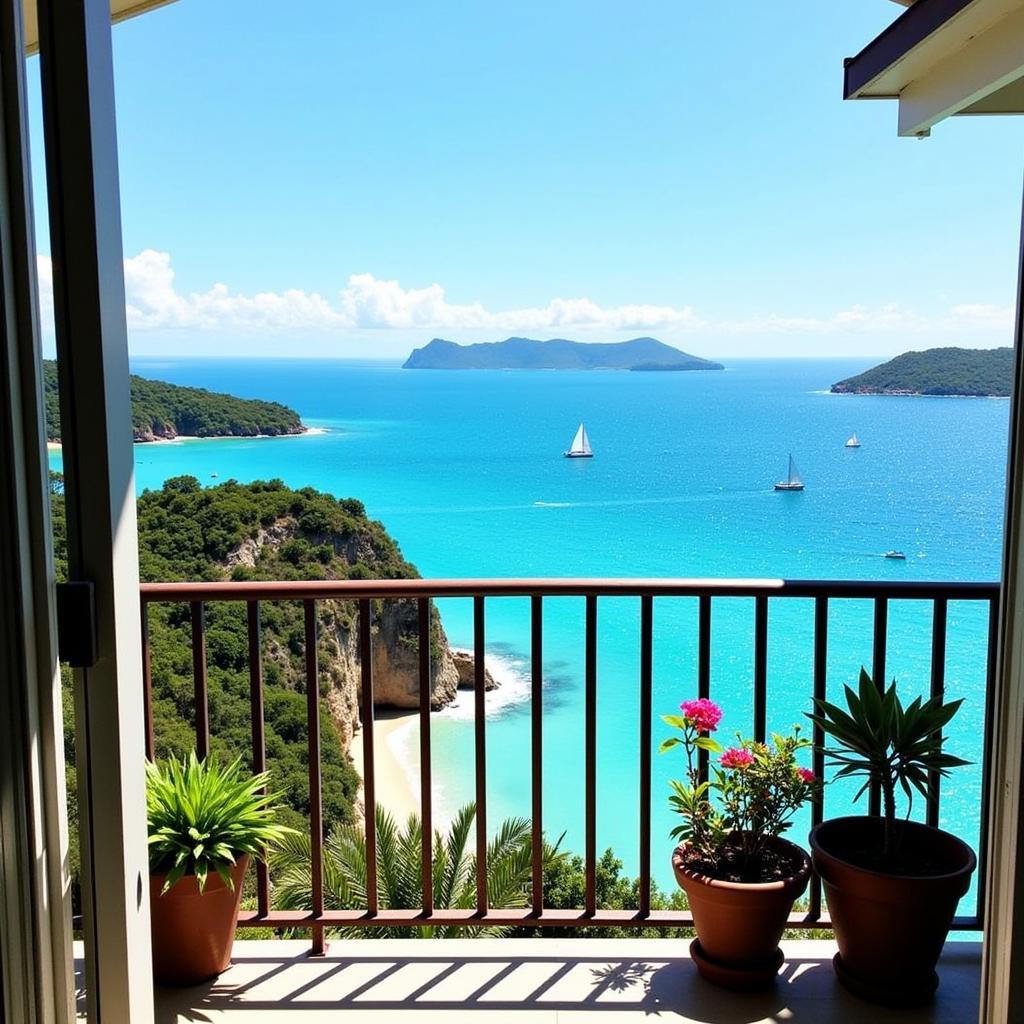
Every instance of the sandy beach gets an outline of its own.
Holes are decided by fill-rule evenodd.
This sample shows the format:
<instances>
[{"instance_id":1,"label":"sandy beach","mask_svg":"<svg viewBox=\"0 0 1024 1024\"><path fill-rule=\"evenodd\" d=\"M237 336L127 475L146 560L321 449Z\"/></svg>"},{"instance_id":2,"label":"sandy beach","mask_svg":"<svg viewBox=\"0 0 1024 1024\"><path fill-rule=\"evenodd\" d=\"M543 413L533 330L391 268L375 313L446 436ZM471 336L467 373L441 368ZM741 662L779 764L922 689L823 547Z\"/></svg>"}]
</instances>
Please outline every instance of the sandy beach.
<instances>
[{"instance_id":1,"label":"sandy beach","mask_svg":"<svg viewBox=\"0 0 1024 1024\"><path fill-rule=\"evenodd\" d=\"M378 804L387 809L399 823L404 823L411 813L419 813L420 803L418 791L418 771L413 767L405 768L398 753L398 744L408 742L407 733L417 734L418 728L417 711L378 709L375 714L374 731L374 750L376 797ZM362 775L364 734L361 730L353 738L350 751L356 769Z\"/></svg>"}]
</instances>

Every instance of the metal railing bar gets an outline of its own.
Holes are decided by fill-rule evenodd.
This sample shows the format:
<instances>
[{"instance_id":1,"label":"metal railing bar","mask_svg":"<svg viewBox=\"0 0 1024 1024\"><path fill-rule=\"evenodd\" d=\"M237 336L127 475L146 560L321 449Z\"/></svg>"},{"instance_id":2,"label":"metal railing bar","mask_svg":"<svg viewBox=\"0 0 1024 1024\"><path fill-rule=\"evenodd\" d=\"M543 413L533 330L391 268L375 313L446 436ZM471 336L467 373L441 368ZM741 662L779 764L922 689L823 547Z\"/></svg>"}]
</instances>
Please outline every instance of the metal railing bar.
<instances>
[{"instance_id":1,"label":"metal railing bar","mask_svg":"<svg viewBox=\"0 0 1024 1024\"><path fill-rule=\"evenodd\" d=\"M966 599L995 599L1000 585L992 582L894 581L674 578L627 578L423 579L392 580L240 581L172 583L145 583L140 586L141 601L241 600L254 599L274 600L396 598L500 596L611 596L638 597L648 592L654 596L698 597L702 595L749 597L766 594L772 597L890 598L903 600Z\"/></svg>"},{"instance_id":2,"label":"metal railing bar","mask_svg":"<svg viewBox=\"0 0 1024 1024\"><path fill-rule=\"evenodd\" d=\"M698 597L698 696L710 697L713 598L721 595L754 597L754 736L762 741L767 732L767 683L770 598L811 597L814 601L813 694L826 697L829 601L870 598L874 603L872 668L875 684L884 689L889 600L932 600L931 696L944 695L949 600L984 601L989 607L986 689L989 697L995 681L999 586L991 583L870 583L858 581L718 580L464 580L261 582L210 584L146 584L140 589L146 750L151 757L154 750L149 605L157 601L189 604L196 713L196 748L200 757L209 753L210 717L204 605L209 600L244 601L247 607L253 771L266 770L266 755L260 617L260 600L301 599L304 607L309 770L312 906L309 910L271 911L266 864L257 860L257 910L242 912L239 925L310 929L314 954L324 951L324 928L343 925L368 928L409 924L570 927L574 925L692 927L689 912L651 910L651 820L653 701L653 603L656 596ZM373 732L372 601L414 596L418 606L420 695L419 699L423 891L423 908L398 911L379 908ZM487 889L486 738L486 596L521 596L531 598L531 739L532 873L529 905L522 908L492 908ZM476 787L476 907L459 910L433 907L433 847L430 719L432 702L431 597L471 596L473 600ZM365 731L363 766L367 848L367 910L324 911L322 789L316 599L358 600L358 642L362 682L360 709ZM640 602L639 719L639 889L637 910L609 911L597 909L597 801L598 601L602 596L636 596ZM575 910L553 910L544 906L543 849L543 598L576 594L585 598L585 906ZM813 879L807 909L793 913L787 927L830 927L818 880ZM982 806L977 913L955 919L955 929L981 930L984 894L981 876L987 860L987 806ZM991 713L986 699L982 766L984 791L990 784ZM941 802L941 779L930 775L926 820L937 825ZM823 796L811 806L812 825L824 820ZM824 777L824 755L815 749L812 765L817 776ZM825 738L816 727L812 738L819 746Z\"/></svg>"},{"instance_id":3,"label":"metal railing bar","mask_svg":"<svg viewBox=\"0 0 1024 1024\"><path fill-rule=\"evenodd\" d=\"M531 784L532 790L531 825L532 903L534 912L539 916L543 911L543 685L543 598L535 594L531 599Z\"/></svg>"},{"instance_id":4,"label":"metal railing bar","mask_svg":"<svg viewBox=\"0 0 1024 1024\"><path fill-rule=\"evenodd\" d=\"M474 614L474 720L476 811L476 888L477 910L484 913L488 906L487 857L486 770L486 707L485 696L486 676L485 653L485 597L477 596L473 598Z\"/></svg>"},{"instance_id":5,"label":"metal railing bar","mask_svg":"<svg viewBox=\"0 0 1024 1024\"><path fill-rule=\"evenodd\" d=\"M323 835L320 748L319 677L318 664L318 628L315 601L306 599L304 606L305 682L307 705L308 758L310 816L310 835L312 907L313 917L320 917L324 911L323 878ZM312 928L312 955L322 955L325 947L323 926L317 925Z\"/></svg>"},{"instance_id":6,"label":"metal railing bar","mask_svg":"<svg viewBox=\"0 0 1024 1024\"><path fill-rule=\"evenodd\" d=\"M597 730L597 596L592 594L586 596L585 618L585 910L592 916L596 911L597 812L596 778L597 766L596 734Z\"/></svg>"},{"instance_id":7,"label":"metal railing bar","mask_svg":"<svg viewBox=\"0 0 1024 1024\"><path fill-rule=\"evenodd\" d=\"M886 687L885 674L886 668L888 609L887 600L883 597L876 597L874 601L874 613L872 655L872 680L877 691L881 694ZM878 816L881 811L881 790L877 784L872 784L869 789L869 815Z\"/></svg>"},{"instance_id":8,"label":"metal railing bar","mask_svg":"<svg viewBox=\"0 0 1024 1024\"><path fill-rule=\"evenodd\" d=\"M943 697L944 693L947 628L947 600L936 598L933 609L932 644L929 698ZM941 774L933 770L928 773L928 793L926 813L927 824L938 828L941 785ZM941 737L941 729L937 736Z\"/></svg>"},{"instance_id":9,"label":"metal railing bar","mask_svg":"<svg viewBox=\"0 0 1024 1024\"><path fill-rule=\"evenodd\" d=\"M200 600L193 600L190 605L192 662L193 667L196 741L196 753L198 758L203 759L208 755L210 738L208 690L205 643L204 602Z\"/></svg>"},{"instance_id":10,"label":"metal railing bar","mask_svg":"<svg viewBox=\"0 0 1024 1024\"><path fill-rule=\"evenodd\" d=\"M639 892L640 914L650 913L651 891L651 802L653 671L653 599L651 595L642 595L640 609L640 678L639 739L640 749L639 826Z\"/></svg>"},{"instance_id":11,"label":"metal railing bar","mask_svg":"<svg viewBox=\"0 0 1024 1024\"><path fill-rule=\"evenodd\" d=\"M711 594L701 594L699 598L698 613L698 697L710 699L711 628ZM702 749L698 750L698 774L701 781L707 781L709 756L707 750Z\"/></svg>"},{"instance_id":12,"label":"metal railing bar","mask_svg":"<svg viewBox=\"0 0 1024 1024\"><path fill-rule=\"evenodd\" d=\"M364 829L366 856L366 884L368 911L375 913L378 908L375 773L375 720L372 660L372 603L368 598L359 601L358 640L361 674L360 713L363 732L363 780L364 802Z\"/></svg>"},{"instance_id":13,"label":"metal railing bar","mask_svg":"<svg viewBox=\"0 0 1024 1024\"><path fill-rule=\"evenodd\" d=\"M433 910L433 874L432 845L433 837L431 769L431 674L430 599L421 597L418 602L419 717L420 737L421 811L421 857L423 910L428 913Z\"/></svg>"},{"instance_id":14,"label":"metal railing bar","mask_svg":"<svg viewBox=\"0 0 1024 1024\"><path fill-rule=\"evenodd\" d=\"M828 597L819 596L815 598L814 609L813 697L821 701L827 697ZM815 724L812 729L812 739L814 746L812 757L812 770L819 780L824 780L825 760L823 751L824 733L820 726ZM822 883L816 874L812 874L809 889L809 908L808 919L816 921L822 917ZM822 822L824 814L824 786L813 799L811 806L812 828Z\"/></svg>"},{"instance_id":15,"label":"metal railing bar","mask_svg":"<svg viewBox=\"0 0 1024 1024\"><path fill-rule=\"evenodd\" d=\"M767 662L768 640L768 598L766 594L758 594L755 599L754 650L754 692L753 713L754 739L758 742L765 742L767 726Z\"/></svg>"},{"instance_id":16,"label":"metal railing bar","mask_svg":"<svg viewBox=\"0 0 1024 1024\"><path fill-rule=\"evenodd\" d=\"M250 690L250 710L252 749L252 768L254 775L266 771L264 707L262 670L260 605L258 601L248 601L247 606L247 629ZM269 876L265 855L256 861L258 911L264 915L269 909Z\"/></svg>"},{"instance_id":17,"label":"metal railing bar","mask_svg":"<svg viewBox=\"0 0 1024 1024\"><path fill-rule=\"evenodd\" d=\"M145 751L147 759L151 761L155 760L155 738L154 733L151 653L149 635L148 607L144 602L141 606L141 631L142 653L145 742Z\"/></svg>"}]
</instances>

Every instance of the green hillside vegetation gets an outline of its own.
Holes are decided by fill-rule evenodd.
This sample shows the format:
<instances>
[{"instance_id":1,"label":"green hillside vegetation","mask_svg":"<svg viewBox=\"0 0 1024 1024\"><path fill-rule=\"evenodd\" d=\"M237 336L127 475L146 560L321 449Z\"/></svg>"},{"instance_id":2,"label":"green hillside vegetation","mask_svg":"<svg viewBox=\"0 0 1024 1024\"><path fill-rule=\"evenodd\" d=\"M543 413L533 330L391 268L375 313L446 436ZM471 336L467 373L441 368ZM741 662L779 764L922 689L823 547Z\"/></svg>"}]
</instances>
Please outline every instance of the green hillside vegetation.
<instances>
[{"instance_id":1,"label":"green hillside vegetation","mask_svg":"<svg viewBox=\"0 0 1024 1024\"><path fill-rule=\"evenodd\" d=\"M832 384L832 393L859 394L1006 397L1011 393L1013 369L1013 350L1009 348L974 350L950 347L905 353L864 373Z\"/></svg>"},{"instance_id":2,"label":"green hillside vegetation","mask_svg":"<svg viewBox=\"0 0 1024 1024\"><path fill-rule=\"evenodd\" d=\"M145 491L138 499L140 574L143 582L405 578L419 575L380 523L370 520L358 499L337 499L308 487L295 491L277 480L244 485L231 481L206 489L192 476L168 479L160 490ZM281 794L281 822L306 831L309 813L303 607L301 601L261 602L266 752L273 788ZM251 737L246 604L216 601L205 605L211 753L251 765ZM152 604L148 616L153 692L154 731L157 757L182 756L196 745L189 606L182 604ZM360 781L333 719L328 695L342 683L338 644L355 626L354 602L318 601L323 819L325 835L362 821L352 812ZM545 869L545 903L557 909L583 906L585 875L582 858L565 851L550 860ZM75 911L79 912L74 719L70 670L64 667L64 731ZM613 909L636 909L639 905L638 881L623 874L622 863L608 849L596 867L599 905ZM67 529L62 476L51 473L51 501L57 579L67 579ZM656 909L685 907L685 898L676 889L667 894L655 887L651 903ZM634 930L570 929L556 932L571 935L637 934ZM432 657L443 639L436 611L432 626ZM397 643L417 643L416 630L398 635ZM246 906L254 905L252 873L245 889ZM682 934L681 930L650 928L639 934ZM247 545L252 565L236 561ZM548 930L520 929L517 934L553 934ZM413 623L416 604L409 603Z\"/></svg>"},{"instance_id":3,"label":"green hillside vegetation","mask_svg":"<svg viewBox=\"0 0 1024 1024\"><path fill-rule=\"evenodd\" d=\"M241 398L197 388L180 386L131 375L133 440L149 441L159 438L172 438L180 435L201 437L275 435L300 433L305 429L297 412L279 403ZM57 368L55 360L44 360L44 392L48 440L61 440Z\"/></svg>"},{"instance_id":4,"label":"green hillside vegetation","mask_svg":"<svg viewBox=\"0 0 1024 1024\"><path fill-rule=\"evenodd\" d=\"M402 367L408 369L533 369L578 370L610 369L659 371L670 370L721 370L723 365L684 352L653 338L643 337L617 343L584 343L563 339L538 340L514 337L499 342L462 345L443 339L435 338L426 345L413 351Z\"/></svg>"},{"instance_id":5,"label":"green hillside vegetation","mask_svg":"<svg viewBox=\"0 0 1024 1024\"><path fill-rule=\"evenodd\" d=\"M412 577L418 575L380 523L369 520L360 501L336 498L307 488L296 492L275 481L244 485L232 482L204 490L193 476L168 480L160 490L145 492L138 500L140 567L142 581L290 580ZM303 613L301 602L261 602L267 757L275 789L282 791L286 822L302 827L309 811ZM212 752L226 758L251 759L251 739L246 606L239 602L209 602L205 613ZM189 606L152 604L149 616L156 756L183 755L195 745ZM321 699L321 757L325 829L349 822L359 781L325 703ZM338 636L354 623L356 608L352 602L319 601L318 610L321 696L340 682ZM66 522L61 478L54 473L51 486L57 578L66 578ZM277 539L264 543L254 566L226 566L228 553L270 528ZM73 716L66 686L65 726L68 764L74 764ZM75 798L72 776L68 796Z\"/></svg>"}]
</instances>

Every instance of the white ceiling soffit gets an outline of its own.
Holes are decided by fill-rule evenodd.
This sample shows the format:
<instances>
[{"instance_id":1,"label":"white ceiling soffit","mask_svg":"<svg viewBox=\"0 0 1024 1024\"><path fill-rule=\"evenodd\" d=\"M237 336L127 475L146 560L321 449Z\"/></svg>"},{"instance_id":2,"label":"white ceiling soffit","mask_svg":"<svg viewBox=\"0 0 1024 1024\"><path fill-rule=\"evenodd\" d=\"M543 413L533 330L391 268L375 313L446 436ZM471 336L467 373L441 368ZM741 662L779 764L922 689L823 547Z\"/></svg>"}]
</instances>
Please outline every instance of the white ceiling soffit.
<instances>
[{"instance_id":1,"label":"white ceiling soffit","mask_svg":"<svg viewBox=\"0 0 1024 1024\"><path fill-rule=\"evenodd\" d=\"M949 116L964 114L1024 113L1024 0L974 0L849 94L849 98L899 98L898 133L902 136L927 136L934 125ZM913 12L927 7L930 0L918 0ZM909 9L900 21L913 16Z\"/></svg>"},{"instance_id":2,"label":"white ceiling soffit","mask_svg":"<svg viewBox=\"0 0 1024 1024\"><path fill-rule=\"evenodd\" d=\"M111 16L112 22L119 22L173 2L173 0L110 0ZM27 54L35 54L38 50L38 24L36 0L23 0L24 30Z\"/></svg>"}]
</instances>

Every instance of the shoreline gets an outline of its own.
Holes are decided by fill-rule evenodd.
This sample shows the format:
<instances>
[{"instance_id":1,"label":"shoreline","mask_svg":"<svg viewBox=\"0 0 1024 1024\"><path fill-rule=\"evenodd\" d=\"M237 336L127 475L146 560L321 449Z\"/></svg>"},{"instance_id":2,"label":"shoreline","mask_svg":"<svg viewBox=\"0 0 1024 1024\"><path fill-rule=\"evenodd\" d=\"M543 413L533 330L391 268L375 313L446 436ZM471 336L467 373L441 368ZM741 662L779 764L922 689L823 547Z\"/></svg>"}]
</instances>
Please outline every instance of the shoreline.
<instances>
[{"instance_id":1,"label":"shoreline","mask_svg":"<svg viewBox=\"0 0 1024 1024\"><path fill-rule=\"evenodd\" d=\"M328 428L320 427L308 427L303 430L295 433L243 435L239 434L231 434L204 436L194 435L177 435L171 438L157 437L147 440L133 439L133 445L167 444L174 444L182 442L199 442L252 440L294 438L327 434L331 432ZM63 446L61 442L47 440L47 451L61 451Z\"/></svg>"},{"instance_id":2,"label":"shoreline","mask_svg":"<svg viewBox=\"0 0 1024 1024\"><path fill-rule=\"evenodd\" d=\"M419 711L414 709L376 708L374 718L376 803L391 813L399 825L404 825L411 813L419 816L421 808L419 763L417 754L419 737ZM501 714L506 708L529 699L529 680L520 657L489 654L485 659L486 667L499 686L486 694L488 717ZM435 771L433 775L433 824L435 828L447 827L457 806L465 801L467 794L460 795L462 787L456 786L454 793L442 773ZM431 713L433 718L469 722L475 718L473 691L460 688L450 705ZM349 749L353 765L362 780L364 731L354 733ZM469 652L467 648L452 645L452 650ZM361 784L358 797L363 800L363 789Z\"/></svg>"},{"instance_id":3,"label":"shoreline","mask_svg":"<svg viewBox=\"0 0 1024 1024\"><path fill-rule=\"evenodd\" d=\"M419 784L418 765L404 763L398 749L408 733L418 731L418 710L382 708L374 711L374 774L376 803L391 813L399 826L404 826L411 813L419 815L420 801L416 789ZM363 755L365 731L361 729L353 735L349 750L353 765L361 780L358 798L363 799Z\"/></svg>"}]
</instances>

